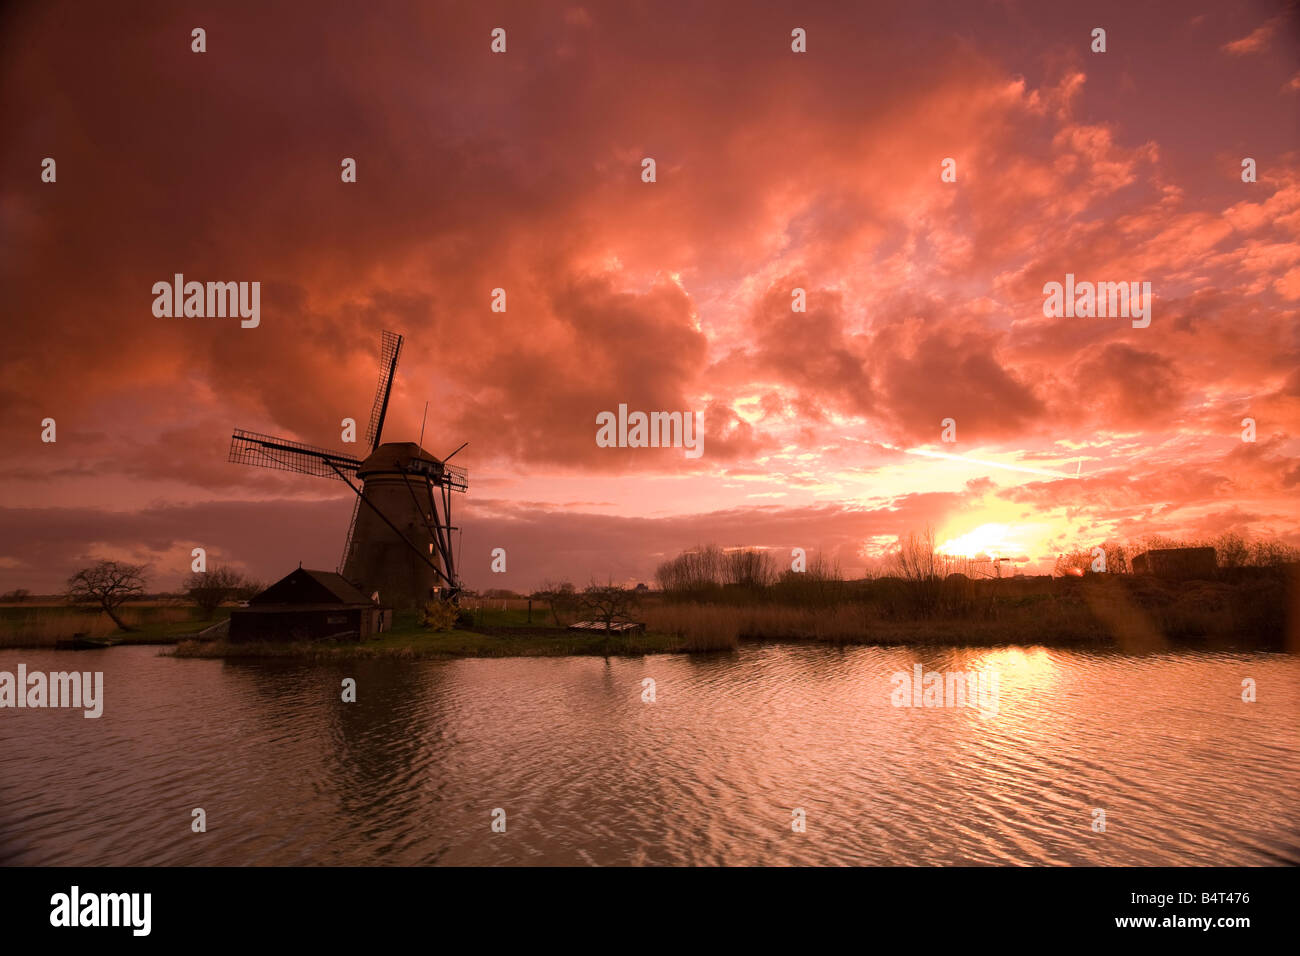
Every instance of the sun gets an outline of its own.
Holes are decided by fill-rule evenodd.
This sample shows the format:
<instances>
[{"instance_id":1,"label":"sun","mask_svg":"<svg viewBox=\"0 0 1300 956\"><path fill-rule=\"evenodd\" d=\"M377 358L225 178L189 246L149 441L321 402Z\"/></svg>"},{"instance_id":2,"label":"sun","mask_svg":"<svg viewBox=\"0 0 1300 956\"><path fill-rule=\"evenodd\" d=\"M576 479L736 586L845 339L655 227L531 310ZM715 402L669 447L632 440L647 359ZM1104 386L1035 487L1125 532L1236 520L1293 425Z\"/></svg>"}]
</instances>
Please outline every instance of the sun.
<instances>
[{"instance_id":1,"label":"sun","mask_svg":"<svg viewBox=\"0 0 1300 956\"><path fill-rule=\"evenodd\" d=\"M1023 547L1012 539L1011 529L1007 524L989 523L980 526L963 535L950 539L939 546L936 550L941 553L954 556L972 558L983 555L991 557L1009 557L1023 552Z\"/></svg>"}]
</instances>

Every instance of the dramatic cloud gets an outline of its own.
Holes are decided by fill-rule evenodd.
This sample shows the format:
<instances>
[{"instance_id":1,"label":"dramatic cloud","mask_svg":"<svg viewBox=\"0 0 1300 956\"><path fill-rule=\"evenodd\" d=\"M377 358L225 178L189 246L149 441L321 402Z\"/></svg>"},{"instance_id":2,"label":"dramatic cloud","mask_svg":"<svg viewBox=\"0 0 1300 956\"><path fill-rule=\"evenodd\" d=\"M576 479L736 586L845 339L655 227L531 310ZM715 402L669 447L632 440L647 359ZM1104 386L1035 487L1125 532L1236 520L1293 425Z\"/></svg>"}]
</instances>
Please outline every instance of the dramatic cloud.
<instances>
[{"instance_id":1,"label":"dramatic cloud","mask_svg":"<svg viewBox=\"0 0 1300 956\"><path fill-rule=\"evenodd\" d=\"M376 15L352 4L88 7L55 3L10 4L0 21L0 272L6 337L0 357L0 587L56 588L79 562L110 551L154 562L160 585L181 577L196 543L268 579L296 565L334 566L352 505L342 483L227 464L230 429L239 426L342 450L341 420L368 418L383 328L407 335L385 434L457 456L472 472L463 510L463 571L470 586L529 586L548 578L649 578L657 561L693 543L818 548L857 568L906 531L934 525L942 540L988 540L975 529L1005 526L1005 542L1048 564L1061 543L1114 534L1300 534L1291 501L1300 473L1300 149L1293 122L1298 61L1294 4L1168 11L1105 2L1088 19L1027 3L893 7L707 5L391 3ZM180 273L196 281L260 281L262 322L153 316L151 287ZM705 450L598 448L596 414L619 407L702 413ZM1152 322L1043 315L1043 285L1070 275L1092 282L1151 282ZM487 573L490 548L510 550L509 576ZM1108 53L1090 52L1092 22L1107 25ZM508 29L508 54L488 50L495 26ZM790 52L791 27L807 29L808 53ZM194 26L207 29L207 53L189 51ZM58 442L41 442L42 419L56 419ZM57 160L57 182L41 181L43 158ZM357 182L340 181L343 159L356 159ZM1257 443L1242 442L1243 418L1257 422ZM643 158L656 159L656 182L641 181ZM1242 181L1245 157L1257 163L1257 182ZM956 443L940 439L946 418L956 420Z\"/></svg>"},{"instance_id":2,"label":"dramatic cloud","mask_svg":"<svg viewBox=\"0 0 1300 956\"><path fill-rule=\"evenodd\" d=\"M1262 24L1245 36L1225 44L1222 48L1227 53L1238 56L1257 53L1264 49L1272 38L1279 22L1275 19Z\"/></svg>"}]
</instances>

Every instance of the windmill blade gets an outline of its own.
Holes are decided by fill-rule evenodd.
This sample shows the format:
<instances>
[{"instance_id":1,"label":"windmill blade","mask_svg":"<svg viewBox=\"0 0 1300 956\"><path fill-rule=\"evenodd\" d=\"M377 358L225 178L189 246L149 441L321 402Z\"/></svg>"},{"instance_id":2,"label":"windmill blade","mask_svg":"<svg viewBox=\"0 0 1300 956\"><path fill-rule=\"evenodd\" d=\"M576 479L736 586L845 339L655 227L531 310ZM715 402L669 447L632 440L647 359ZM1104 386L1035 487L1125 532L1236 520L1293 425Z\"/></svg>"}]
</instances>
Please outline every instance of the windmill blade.
<instances>
[{"instance_id":1,"label":"windmill blade","mask_svg":"<svg viewBox=\"0 0 1300 956\"><path fill-rule=\"evenodd\" d=\"M326 449L272 436L240 430L233 432L228 461L316 476L346 480L342 473L355 473L361 463L358 459Z\"/></svg>"},{"instance_id":2,"label":"windmill blade","mask_svg":"<svg viewBox=\"0 0 1300 956\"><path fill-rule=\"evenodd\" d=\"M443 484L453 490L461 492L467 492L468 486L468 474L466 469L458 466L449 465L444 462L443 467Z\"/></svg>"},{"instance_id":3,"label":"windmill blade","mask_svg":"<svg viewBox=\"0 0 1300 956\"><path fill-rule=\"evenodd\" d=\"M337 573L343 574L350 553L357 524L358 515L362 502L360 495L356 495L353 510L349 525L341 558L337 567Z\"/></svg>"},{"instance_id":4,"label":"windmill blade","mask_svg":"<svg viewBox=\"0 0 1300 956\"><path fill-rule=\"evenodd\" d=\"M379 446L393 381L404 338L399 334L388 331L382 333L380 376L369 422L366 439L372 452Z\"/></svg>"},{"instance_id":5,"label":"windmill blade","mask_svg":"<svg viewBox=\"0 0 1300 956\"><path fill-rule=\"evenodd\" d=\"M433 482L444 486L452 490L466 492L468 487L468 475L466 469L433 459L412 458L405 468L409 473L427 476Z\"/></svg>"},{"instance_id":6,"label":"windmill blade","mask_svg":"<svg viewBox=\"0 0 1300 956\"><path fill-rule=\"evenodd\" d=\"M467 446L469 442L464 442L441 461L443 473L442 483L449 489L462 492L467 492L468 486L468 474L466 468L450 465L446 463Z\"/></svg>"}]
</instances>

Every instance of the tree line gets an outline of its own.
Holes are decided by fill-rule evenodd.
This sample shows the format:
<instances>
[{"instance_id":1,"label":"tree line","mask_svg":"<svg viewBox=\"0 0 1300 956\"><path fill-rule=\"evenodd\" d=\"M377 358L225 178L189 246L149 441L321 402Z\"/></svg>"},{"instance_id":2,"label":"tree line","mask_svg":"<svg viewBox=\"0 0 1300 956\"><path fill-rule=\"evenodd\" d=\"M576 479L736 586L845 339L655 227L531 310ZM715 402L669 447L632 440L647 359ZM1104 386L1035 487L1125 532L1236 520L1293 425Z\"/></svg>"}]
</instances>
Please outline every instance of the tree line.
<instances>
[{"instance_id":1,"label":"tree line","mask_svg":"<svg viewBox=\"0 0 1300 956\"><path fill-rule=\"evenodd\" d=\"M67 581L65 596L69 603L97 607L109 617L120 630L134 630L122 620L118 613L121 606L129 601L143 599L146 595L148 565L108 560L102 560L94 565L78 570ZM262 590L264 586L233 567L217 567L202 573L195 572L183 581L180 589L201 611L205 619L211 619L222 604L234 600L246 600Z\"/></svg>"},{"instance_id":2,"label":"tree line","mask_svg":"<svg viewBox=\"0 0 1300 956\"><path fill-rule=\"evenodd\" d=\"M1069 576L1093 573L1096 556L1094 548L1101 547L1105 558L1105 572L1111 574L1132 574L1132 560L1140 554L1154 550L1196 548L1214 548L1218 569L1254 568L1270 568L1300 561L1300 550L1274 538L1248 539L1234 532L1226 532L1213 537L1194 539L1181 539L1158 535L1149 535L1123 543L1109 540L1094 546L1077 545L1057 557L1053 573L1058 576Z\"/></svg>"}]
</instances>

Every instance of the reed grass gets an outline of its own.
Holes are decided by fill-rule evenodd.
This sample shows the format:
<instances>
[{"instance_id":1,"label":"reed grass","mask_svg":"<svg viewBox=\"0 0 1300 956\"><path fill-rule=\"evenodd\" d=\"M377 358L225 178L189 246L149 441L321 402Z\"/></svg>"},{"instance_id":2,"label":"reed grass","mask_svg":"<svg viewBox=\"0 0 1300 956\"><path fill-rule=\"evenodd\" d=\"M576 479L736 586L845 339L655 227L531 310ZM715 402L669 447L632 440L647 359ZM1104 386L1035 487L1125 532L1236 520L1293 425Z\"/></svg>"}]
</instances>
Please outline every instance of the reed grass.
<instances>
[{"instance_id":1,"label":"reed grass","mask_svg":"<svg viewBox=\"0 0 1300 956\"><path fill-rule=\"evenodd\" d=\"M1208 642L1271 650L1287 647L1289 591L1300 592L1300 581L1262 571L1253 577L1229 582L1161 582L1124 577L1106 577L987 581L951 580L923 592L889 579L859 583L814 606L757 600L750 602L669 599L642 607L637 616L654 629L680 636L702 646L734 646L740 640L817 641L838 644L916 644L1089 646L1139 651L1175 644Z\"/></svg>"},{"instance_id":2,"label":"reed grass","mask_svg":"<svg viewBox=\"0 0 1300 956\"><path fill-rule=\"evenodd\" d=\"M127 606L117 609L117 614L133 632L121 632L105 612L84 608L63 606L9 607L0 608L0 648L32 648L53 647L59 641L81 634L92 638L121 637L128 640L145 641L167 638L195 621L196 609L185 606Z\"/></svg>"}]
</instances>

